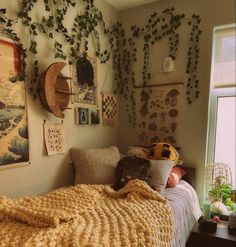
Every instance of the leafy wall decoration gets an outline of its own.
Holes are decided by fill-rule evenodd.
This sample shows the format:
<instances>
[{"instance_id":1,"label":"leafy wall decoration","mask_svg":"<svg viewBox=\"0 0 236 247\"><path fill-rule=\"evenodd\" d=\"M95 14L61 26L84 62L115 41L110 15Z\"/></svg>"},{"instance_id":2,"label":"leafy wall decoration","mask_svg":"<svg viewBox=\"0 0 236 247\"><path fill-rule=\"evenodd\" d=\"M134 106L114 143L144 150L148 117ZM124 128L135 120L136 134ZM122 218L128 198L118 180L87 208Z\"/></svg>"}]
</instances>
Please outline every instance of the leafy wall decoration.
<instances>
[{"instance_id":1,"label":"leafy wall decoration","mask_svg":"<svg viewBox=\"0 0 236 247\"><path fill-rule=\"evenodd\" d=\"M18 16L15 21L8 19L6 9L0 9L0 24L1 32L8 36L22 47L22 73L19 75L22 80L26 75L26 56L31 68L30 76L28 79L30 92L35 98L37 95L37 83L39 76L40 62L37 57L38 49L37 36L42 34L46 36L50 42L50 46L54 48L54 57L69 61L70 64L75 64L79 56L79 52L88 53L88 40L90 37L94 41L97 57L101 63L105 63L110 59L112 59L114 74L114 79L116 87L115 92L123 96L127 102L126 108L129 118L131 124L135 125L135 92L136 76L134 72L134 67L137 60L137 54L142 51L144 56L143 62L142 81L143 86L147 85L151 78L151 74L148 70L149 66L150 52L150 48L164 38L167 38L169 46L169 55L173 60L177 57L180 35L177 29L187 21L190 28L189 46L187 57L186 73L188 74L187 91L186 99L189 104L199 97L199 80L197 77L197 71L199 56L199 39L201 32L199 28L201 18L197 15L193 14L191 18L188 18L183 14L176 13L175 8L167 8L159 14L155 12L150 15L145 26L141 27L135 25L130 27L129 34L125 33L124 27L118 22L107 27L104 21L102 13L94 4L94 0L66 0L62 1L52 0L43 0L45 12L40 19L34 20L32 13L37 3L37 0L21 0ZM21 40L14 31L15 26L19 24L20 21L29 33L29 44L26 48L21 44ZM75 17L69 16L68 11L71 8L76 8L80 10ZM102 49L100 41L102 37L106 37L107 47ZM143 42L143 50L139 51L136 44L140 38ZM70 27L66 27L64 20L69 17L72 21ZM146 95L145 90L148 90L143 88L143 95ZM142 97L146 102L149 97ZM148 105L144 101L144 105Z\"/></svg>"}]
</instances>

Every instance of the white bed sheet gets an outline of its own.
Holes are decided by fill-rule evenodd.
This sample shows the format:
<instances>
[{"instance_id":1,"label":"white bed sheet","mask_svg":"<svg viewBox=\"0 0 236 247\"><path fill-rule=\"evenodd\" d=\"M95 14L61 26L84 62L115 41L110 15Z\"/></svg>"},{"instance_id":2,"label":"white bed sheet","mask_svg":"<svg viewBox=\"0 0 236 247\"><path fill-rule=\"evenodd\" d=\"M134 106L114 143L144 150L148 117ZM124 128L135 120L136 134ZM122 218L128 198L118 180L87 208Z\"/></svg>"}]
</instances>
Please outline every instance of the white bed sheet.
<instances>
[{"instance_id":1,"label":"white bed sheet","mask_svg":"<svg viewBox=\"0 0 236 247\"><path fill-rule=\"evenodd\" d=\"M174 228L173 247L185 247L187 240L194 225L201 215L201 210L199 204L198 198L196 193L192 186L182 179L175 188L166 188L163 193L165 197L169 200L173 211L174 221Z\"/></svg>"}]
</instances>

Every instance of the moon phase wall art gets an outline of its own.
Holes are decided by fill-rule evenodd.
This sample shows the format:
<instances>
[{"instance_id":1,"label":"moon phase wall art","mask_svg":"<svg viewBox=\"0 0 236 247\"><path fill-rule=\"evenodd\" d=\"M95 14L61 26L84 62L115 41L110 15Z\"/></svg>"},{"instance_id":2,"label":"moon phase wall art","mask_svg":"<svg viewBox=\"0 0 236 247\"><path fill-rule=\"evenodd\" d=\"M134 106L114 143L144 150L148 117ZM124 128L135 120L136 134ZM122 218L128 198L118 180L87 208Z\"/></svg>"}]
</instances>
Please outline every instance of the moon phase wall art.
<instances>
[{"instance_id":1,"label":"moon phase wall art","mask_svg":"<svg viewBox=\"0 0 236 247\"><path fill-rule=\"evenodd\" d=\"M21 65L20 52L19 47L10 40L1 37L0 42L0 115L0 168L9 167L15 164L22 165L28 164L29 158L28 126L27 120L26 99L26 86L24 81L18 81L17 76L20 71Z\"/></svg>"},{"instance_id":2,"label":"moon phase wall art","mask_svg":"<svg viewBox=\"0 0 236 247\"><path fill-rule=\"evenodd\" d=\"M156 142L165 142L169 143L175 147L180 147L180 136L182 120L182 111L183 89L183 83L176 83L174 84L166 84L136 88L136 117L137 121L136 134L137 141L139 145L149 145Z\"/></svg>"}]
</instances>

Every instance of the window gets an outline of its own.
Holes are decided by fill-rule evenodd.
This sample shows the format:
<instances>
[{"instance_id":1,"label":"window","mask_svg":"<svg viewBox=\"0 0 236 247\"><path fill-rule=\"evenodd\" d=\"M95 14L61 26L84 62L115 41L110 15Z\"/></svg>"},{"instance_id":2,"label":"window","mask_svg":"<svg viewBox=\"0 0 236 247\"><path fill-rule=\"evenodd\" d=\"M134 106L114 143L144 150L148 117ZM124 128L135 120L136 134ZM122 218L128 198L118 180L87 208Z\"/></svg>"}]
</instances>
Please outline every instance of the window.
<instances>
[{"instance_id":1,"label":"window","mask_svg":"<svg viewBox=\"0 0 236 247\"><path fill-rule=\"evenodd\" d=\"M217 113L215 139L214 158L214 162L223 162L229 165L231 169L232 175L233 186L235 187L235 162L236 162L235 158L236 154L235 155L236 149L235 140L236 132L235 128L236 128L235 118L236 110L236 96L219 96L217 99Z\"/></svg>"},{"instance_id":2,"label":"window","mask_svg":"<svg viewBox=\"0 0 236 247\"><path fill-rule=\"evenodd\" d=\"M236 72L235 57L236 51L235 24L222 27L215 27L213 35L213 50L212 57L211 80L210 96L209 109L208 131L207 150L207 158L206 163L211 163L220 162L228 164L230 166L232 174L233 187L236 187L235 181L236 179L236 162L235 158L236 156L236 146L235 142L236 136L236 86L236 81L235 76Z\"/></svg>"},{"instance_id":3,"label":"window","mask_svg":"<svg viewBox=\"0 0 236 247\"><path fill-rule=\"evenodd\" d=\"M211 84L212 82L214 88L220 87L224 87L235 86L235 54L236 51L235 46L235 28L230 27L232 28L216 28L214 34L213 53L212 76L212 77Z\"/></svg>"}]
</instances>

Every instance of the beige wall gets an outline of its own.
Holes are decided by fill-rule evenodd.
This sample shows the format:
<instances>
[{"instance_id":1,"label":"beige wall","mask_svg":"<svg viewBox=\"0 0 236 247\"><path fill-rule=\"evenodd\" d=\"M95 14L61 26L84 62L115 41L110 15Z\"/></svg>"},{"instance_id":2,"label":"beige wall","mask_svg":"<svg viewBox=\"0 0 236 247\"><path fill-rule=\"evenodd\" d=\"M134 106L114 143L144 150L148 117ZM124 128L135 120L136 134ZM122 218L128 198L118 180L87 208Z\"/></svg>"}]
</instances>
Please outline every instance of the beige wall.
<instances>
[{"instance_id":1,"label":"beige wall","mask_svg":"<svg viewBox=\"0 0 236 247\"><path fill-rule=\"evenodd\" d=\"M66 131L66 153L49 157L46 156L43 138L43 121L45 118L48 122L55 123L60 123L60 120L44 110L38 99L35 102L29 94L28 96L29 139L30 143L30 160L31 164L27 166L0 170L0 195L5 195L11 197L18 197L26 195L34 195L46 192L55 188L73 183L73 171L72 167L69 163L69 147L103 147L111 145L117 145L118 141L118 124L115 128L105 127L101 124L98 126L80 126L74 124L74 110L69 110L65 111L64 128ZM50 53L48 49L48 42L41 36L39 42L40 47L39 54L40 66L41 72L48 67L51 63L56 61ZM104 1L98 0L94 2L102 12L106 23L108 24L118 19L118 12ZM101 111L101 91L106 73L108 64L101 64L97 59L98 98L99 106ZM16 4L11 1L2 0L0 6L8 8L12 17L14 17L16 12ZM103 90L107 91L111 90L111 75L108 74ZM89 49L89 55L93 55L94 51L92 42L90 42ZM22 35L22 29L20 26L16 30ZM41 6L38 6L36 16L41 10ZM25 36L24 41L27 42L27 36ZM78 105L72 104L72 108Z\"/></svg>"},{"instance_id":2,"label":"beige wall","mask_svg":"<svg viewBox=\"0 0 236 247\"><path fill-rule=\"evenodd\" d=\"M68 151L70 147L100 147L118 144L122 152L126 152L128 146L135 143L133 127L129 126L123 103L120 104L119 125L114 128L103 127L101 124L98 126L79 126L74 124L74 114L72 110L65 113L64 126L66 130L66 141L67 143L66 154L49 157L45 155L45 150L43 142L43 119L56 123L60 121L44 110L38 100L34 101L28 95L29 126L30 144L30 158L31 164L24 167L0 170L0 195L6 195L12 197L19 197L25 195L33 195L45 192L58 187L71 184L73 180L73 172L69 160ZM193 13L199 14L202 19L201 27L203 31L201 38L199 75L201 82L201 92L200 99L191 105L184 104L183 111L183 117L182 144L181 155L186 165L196 167L197 169L197 190L201 200L203 182L206 142L207 116L210 72L212 31L214 26L226 24L234 22L234 0L200 0L196 1L192 0L161 0L156 3L132 9L120 13L120 19L128 29L132 24L144 25L149 15L155 11L160 12L168 7L174 6L178 12L183 13L190 17ZM189 32L189 27L186 25L180 29L181 35L181 39L174 72L169 74L162 73L162 62L164 57L168 55L167 41L164 40L152 48L150 68L153 76L152 83L159 83L177 81L186 82L185 66L186 60L187 39ZM106 23L110 24L112 20L119 18L119 14L104 1L96 0L95 3L103 13ZM45 69L49 64L55 61L52 57L48 56L47 51L46 41L42 41L41 46L41 70ZM107 69L107 65L101 65L98 61L98 76L99 90L100 92L104 80ZM15 3L6 0L1 2L1 7L5 6L10 8L13 14L15 14ZM111 87L110 81L110 74L108 74L104 89L109 91ZM140 80L142 64L140 59L136 66L136 71L139 75ZM99 106L101 110L101 96L99 93ZM90 41L90 54L93 54L92 45ZM139 53L139 59L143 55Z\"/></svg>"},{"instance_id":3,"label":"beige wall","mask_svg":"<svg viewBox=\"0 0 236 247\"><path fill-rule=\"evenodd\" d=\"M203 32L201 37L200 46L200 63L199 67L200 87L200 99L191 105L184 103L183 110L183 127L181 135L181 156L187 166L197 167L197 191L201 200L203 196L203 188L204 170L206 143L208 102L210 75L212 36L214 26L233 23L235 19L235 0L197 0L161 0L156 3L143 6L121 12L121 20L127 28L135 24L139 26L144 26L150 14L154 12L161 13L165 8L174 7L178 13L185 13L187 17L191 17L193 13L199 14L202 20L201 27ZM172 82L186 82L187 79L185 71L186 61L188 45L189 25L184 25L180 30L180 43L175 66L175 71L171 73L166 74L162 72L162 66L163 58L168 56L168 40L163 40L158 44L154 45L151 50L150 64L149 68L153 77L150 83L154 84ZM128 128L123 125L123 136L130 136L130 141L125 140L125 145L135 141L133 128ZM136 65L136 73L139 73L139 80L141 77L142 60L140 59ZM139 54L139 59L142 58L142 54ZM138 47L142 48L140 43Z\"/></svg>"}]
</instances>

